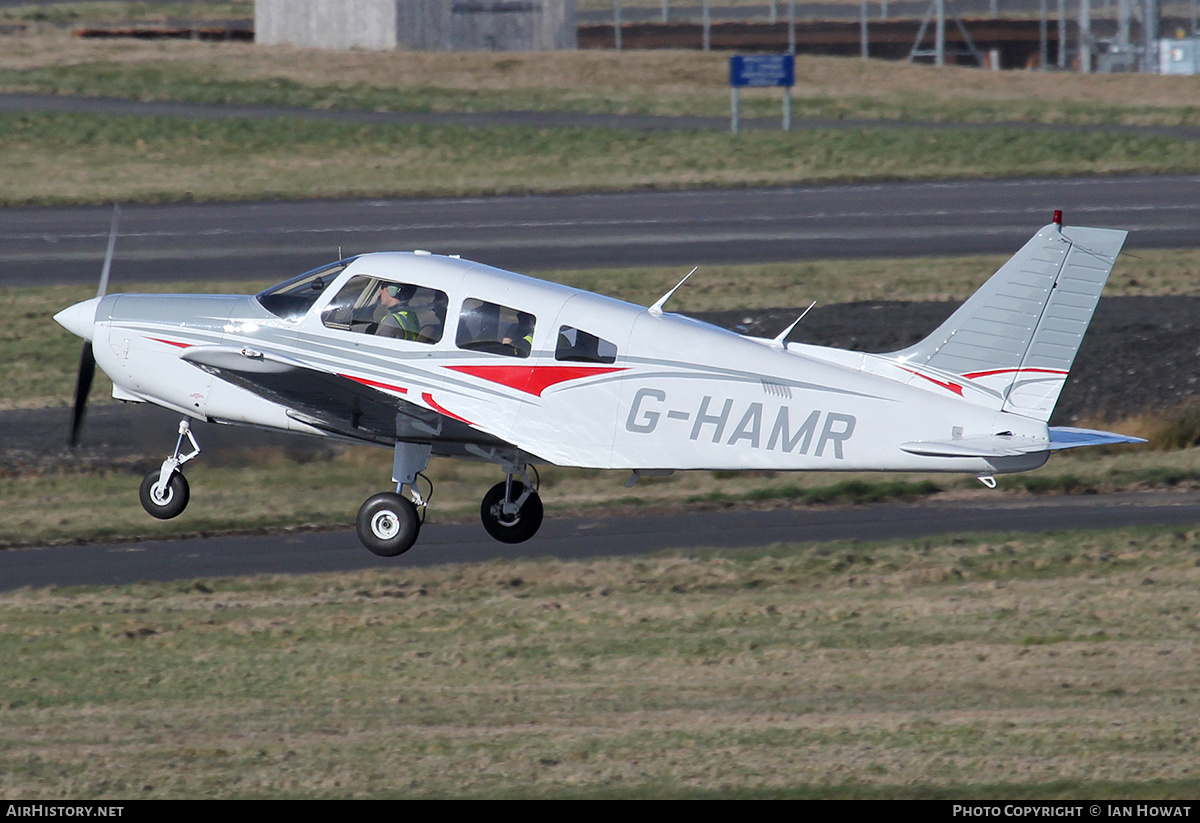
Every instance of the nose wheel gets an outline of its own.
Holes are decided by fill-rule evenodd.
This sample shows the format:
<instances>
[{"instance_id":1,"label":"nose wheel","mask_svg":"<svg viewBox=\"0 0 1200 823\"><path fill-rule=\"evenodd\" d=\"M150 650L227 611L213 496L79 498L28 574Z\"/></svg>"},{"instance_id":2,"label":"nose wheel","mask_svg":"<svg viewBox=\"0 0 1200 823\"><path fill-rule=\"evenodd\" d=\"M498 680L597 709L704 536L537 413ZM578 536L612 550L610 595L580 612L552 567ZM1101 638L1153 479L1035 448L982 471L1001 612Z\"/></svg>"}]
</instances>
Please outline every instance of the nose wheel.
<instances>
[{"instance_id":1,"label":"nose wheel","mask_svg":"<svg viewBox=\"0 0 1200 823\"><path fill-rule=\"evenodd\" d=\"M139 496L141 504L146 512L155 518L164 520L176 517L184 511L190 499L190 487L184 475L177 471L171 474L166 484L162 483L159 469L147 474L141 485Z\"/></svg>"},{"instance_id":2,"label":"nose wheel","mask_svg":"<svg viewBox=\"0 0 1200 823\"><path fill-rule=\"evenodd\" d=\"M194 436L191 432L189 422L185 419L179 423L179 434L173 454L164 461L160 468L147 474L140 487L139 498L143 509L153 517L164 520L176 517L184 511L190 499L190 487L179 467L200 454L200 449ZM183 454L185 439L191 449Z\"/></svg>"}]
</instances>

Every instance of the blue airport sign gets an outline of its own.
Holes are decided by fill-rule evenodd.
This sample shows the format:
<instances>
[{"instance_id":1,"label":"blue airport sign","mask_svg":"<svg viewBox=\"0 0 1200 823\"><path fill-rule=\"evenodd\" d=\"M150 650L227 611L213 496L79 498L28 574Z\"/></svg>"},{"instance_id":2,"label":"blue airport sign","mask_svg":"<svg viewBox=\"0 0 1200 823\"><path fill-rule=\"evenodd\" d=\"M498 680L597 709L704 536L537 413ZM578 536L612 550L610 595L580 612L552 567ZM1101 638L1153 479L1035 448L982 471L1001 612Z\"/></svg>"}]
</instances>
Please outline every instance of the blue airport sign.
<instances>
[{"instance_id":1,"label":"blue airport sign","mask_svg":"<svg viewBox=\"0 0 1200 823\"><path fill-rule=\"evenodd\" d=\"M789 87L794 86L794 56L789 54L782 55L757 55L745 56L737 55L730 57L730 85L734 87L765 87L780 86Z\"/></svg>"}]
</instances>

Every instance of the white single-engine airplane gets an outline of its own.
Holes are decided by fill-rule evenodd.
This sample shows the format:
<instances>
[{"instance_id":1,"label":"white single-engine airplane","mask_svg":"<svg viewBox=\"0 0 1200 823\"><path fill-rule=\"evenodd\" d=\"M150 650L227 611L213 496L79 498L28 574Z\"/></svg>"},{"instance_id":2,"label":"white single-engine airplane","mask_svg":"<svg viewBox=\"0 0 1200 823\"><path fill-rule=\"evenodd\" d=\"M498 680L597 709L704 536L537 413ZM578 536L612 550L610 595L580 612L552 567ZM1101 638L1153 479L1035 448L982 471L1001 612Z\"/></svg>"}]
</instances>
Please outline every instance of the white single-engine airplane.
<instances>
[{"instance_id":1,"label":"white single-engine airplane","mask_svg":"<svg viewBox=\"0 0 1200 823\"><path fill-rule=\"evenodd\" d=\"M96 364L112 378L115 399L156 404L184 415L174 453L142 482L140 500L148 513L163 520L182 513L190 493L180 467L200 453L188 417L393 447L395 491L374 495L360 507L356 530L369 551L388 557L406 552L417 540L426 502L418 481L433 454L496 463L507 476L482 499L482 524L495 539L514 544L533 537L542 520L536 464L631 470L630 481L679 469L968 472L994 488L994 475L1040 468L1052 450L1138 440L1106 432L1047 426L1126 231L1063 226L1058 213L928 338L899 352L872 354L785 342L795 323L773 339L748 337L663 310L674 289L649 308L426 251L363 254L308 272L253 296L105 294L116 231L116 213L98 295L57 313L56 321L84 340L72 436L75 444Z\"/></svg>"}]
</instances>

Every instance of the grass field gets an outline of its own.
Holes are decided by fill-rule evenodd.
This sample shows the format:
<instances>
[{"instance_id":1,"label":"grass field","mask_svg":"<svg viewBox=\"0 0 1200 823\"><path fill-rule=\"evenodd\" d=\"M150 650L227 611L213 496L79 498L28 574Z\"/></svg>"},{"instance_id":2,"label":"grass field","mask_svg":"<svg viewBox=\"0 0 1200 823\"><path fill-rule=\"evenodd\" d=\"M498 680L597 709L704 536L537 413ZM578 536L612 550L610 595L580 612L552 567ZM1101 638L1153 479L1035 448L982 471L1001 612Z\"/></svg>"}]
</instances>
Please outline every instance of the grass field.
<instances>
[{"instance_id":1,"label":"grass field","mask_svg":"<svg viewBox=\"0 0 1200 823\"><path fill-rule=\"evenodd\" d=\"M413 195L442 195L791 184L813 182L1041 175L1190 173L1200 171L1200 141L1114 132L1036 131L1009 125L979 130L970 124L1021 123L1171 125L1200 123L1200 79L1188 77L1056 75L1054 84L1038 73L994 72L806 56L799 61L795 116L909 122L905 128L802 129L791 132L655 131L567 128L485 128L369 125L282 119L229 121L8 112L0 117L0 150L10 159L0 177L0 204ZM132 98L392 111L479 111L518 110L725 116L729 108L725 55L683 52L428 55L403 53L327 52L240 44L82 41L53 30L43 34L6 37L0 56L0 90ZM745 116L778 116L778 95L764 92L743 98ZM963 124L963 128L924 128L922 121Z\"/></svg>"},{"instance_id":2,"label":"grass field","mask_svg":"<svg viewBox=\"0 0 1200 823\"><path fill-rule=\"evenodd\" d=\"M448 797L551 798L1198 798L1194 690L1200 671L1200 535L1190 529L799 545L574 563L519 561L345 575L210 579L163 584L10 592L0 599L0 795L27 799ZM1155 138L1020 131L859 130L782 134L638 133L600 130L377 127L292 121L228 122L15 114L0 115L0 200L3 204L592 189L632 186L712 186L850 179L1200 170L1196 144ZM86 42L46 29L0 43L0 90L411 111L519 109L724 115L724 54L461 55L335 54L228 44ZM288 526L343 527L391 468L387 450L349 449L313 467L267 451L237 453L189 467L196 502L182 522L147 522L133 492L145 465L7 471L0 478L0 547ZM928 120L1188 124L1200 121L1200 86L1194 78L1044 76L802 58L796 115ZM767 506L977 493L970 480L902 476L887 482L846 476L688 473L643 481L633 498L613 473L546 470L542 481L553 513L588 507ZM728 289L786 306L847 299L958 299L995 267L996 258L713 268L678 300L685 312L728 305ZM0 408L62 406L71 392L80 344L47 319L79 296L71 289L8 289L0 333ZM1029 478L1001 480L1011 494L1196 486L1197 449L1151 452L1104 450L1059 457ZM1195 252L1123 256L1108 294L1195 294ZM436 463L435 517L473 517L494 468ZM648 304L678 278L668 270L552 273L551 278ZM28 12L64 20L104 13L117 4L68 4ZM749 97L747 114L776 115L778 95ZM179 290L231 290L218 284L185 284Z\"/></svg>"},{"instance_id":3,"label":"grass field","mask_svg":"<svg viewBox=\"0 0 1200 823\"><path fill-rule=\"evenodd\" d=\"M123 587L16 592L0 598L0 793L22 799L365 797L722 797L1154 798L1194 798L1200 795L1193 686L1200 675L1200 557L1194 532L1119 531L1023 537L1001 535L873 544L839 543L571 563L517 561L415 570L291 578L215 579Z\"/></svg>"},{"instance_id":4,"label":"grass field","mask_svg":"<svg viewBox=\"0 0 1200 823\"><path fill-rule=\"evenodd\" d=\"M0 55L0 89L218 103L267 103L320 108L408 111L555 110L693 115L729 115L728 55L720 52L670 51L447 54L348 51L336 52L232 43L79 40L62 31L8 38ZM1005 121L1176 125L1200 122L1200 78L1175 76L1054 74L1020 71L990 72L960 67L937 68L907 63L798 55L793 107L796 117L854 117L971 122ZM749 90L743 96L744 113L777 117L780 97L776 90Z\"/></svg>"},{"instance_id":5,"label":"grass field","mask_svg":"<svg viewBox=\"0 0 1200 823\"><path fill-rule=\"evenodd\" d=\"M9 205L301 198L326 198L598 191L634 188L678 188L775 185L886 180L1200 172L1200 143L1155 136L1035 132L999 127L987 130L861 129L730 134L718 131L639 132L603 129L510 127L484 130L453 126L369 125L297 120L186 120L152 117L0 113L0 151L12 159L4 168L0 202Z\"/></svg>"}]
</instances>

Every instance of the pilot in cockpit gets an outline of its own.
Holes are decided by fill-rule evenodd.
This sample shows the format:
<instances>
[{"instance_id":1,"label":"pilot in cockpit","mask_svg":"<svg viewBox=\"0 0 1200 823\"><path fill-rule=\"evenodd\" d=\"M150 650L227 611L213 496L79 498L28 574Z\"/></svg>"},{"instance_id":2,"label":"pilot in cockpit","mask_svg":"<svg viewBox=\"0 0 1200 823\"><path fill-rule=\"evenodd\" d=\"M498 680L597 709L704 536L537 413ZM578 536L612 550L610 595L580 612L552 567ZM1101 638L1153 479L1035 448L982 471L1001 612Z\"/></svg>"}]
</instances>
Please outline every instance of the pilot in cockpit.
<instances>
[{"instance_id":1,"label":"pilot in cockpit","mask_svg":"<svg viewBox=\"0 0 1200 823\"><path fill-rule=\"evenodd\" d=\"M415 293L416 287L410 284L382 283L379 289L379 307L375 313L379 320L375 335L411 340L416 340L420 334L420 323L417 313L409 305Z\"/></svg>"},{"instance_id":2,"label":"pilot in cockpit","mask_svg":"<svg viewBox=\"0 0 1200 823\"><path fill-rule=\"evenodd\" d=\"M503 344L512 348L514 354L519 357L528 357L532 349L533 329L533 322L531 317L519 312L517 322L509 324L501 338Z\"/></svg>"}]
</instances>

